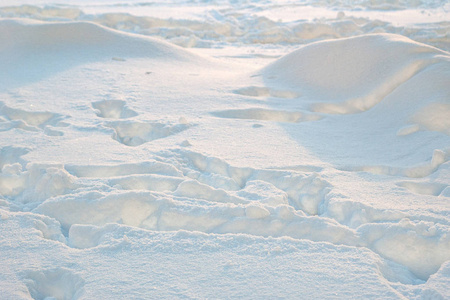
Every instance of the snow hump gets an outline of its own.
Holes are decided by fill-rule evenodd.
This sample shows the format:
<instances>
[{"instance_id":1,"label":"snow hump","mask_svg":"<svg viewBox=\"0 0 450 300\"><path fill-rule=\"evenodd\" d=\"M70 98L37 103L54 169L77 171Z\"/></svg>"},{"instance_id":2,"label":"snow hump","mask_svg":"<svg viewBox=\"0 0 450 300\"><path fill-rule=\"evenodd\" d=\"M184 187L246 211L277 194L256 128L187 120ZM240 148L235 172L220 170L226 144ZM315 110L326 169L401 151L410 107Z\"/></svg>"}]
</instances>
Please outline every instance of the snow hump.
<instances>
[{"instance_id":1,"label":"snow hump","mask_svg":"<svg viewBox=\"0 0 450 300\"><path fill-rule=\"evenodd\" d=\"M361 36L334 40L329 40L308 44L268 65L263 70L265 81L283 84L299 90L302 94L315 101L311 108L315 112L345 114L365 111L373 107L398 87L429 66L438 62L449 63L450 54L446 52L433 47L415 42L403 36L392 34L370 34Z\"/></svg>"},{"instance_id":2,"label":"snow hump","mask_svg":"<svg viewBox=\"0 0 450 300\"><path fill-rule=\"evenodd\" d=\"M60 22L56 23L35 21L19 19L5 19L0 21L0 57L8 61L17 61L31 57L38 58L41 53L81 59L88 59L106 57L111 60L121 60L132 57L156 58L162 60L172 60L190 62L198 62L200 57L182 48L157 39L145 36L116 31L90 22Z\"/></svg>"}]
</instances>

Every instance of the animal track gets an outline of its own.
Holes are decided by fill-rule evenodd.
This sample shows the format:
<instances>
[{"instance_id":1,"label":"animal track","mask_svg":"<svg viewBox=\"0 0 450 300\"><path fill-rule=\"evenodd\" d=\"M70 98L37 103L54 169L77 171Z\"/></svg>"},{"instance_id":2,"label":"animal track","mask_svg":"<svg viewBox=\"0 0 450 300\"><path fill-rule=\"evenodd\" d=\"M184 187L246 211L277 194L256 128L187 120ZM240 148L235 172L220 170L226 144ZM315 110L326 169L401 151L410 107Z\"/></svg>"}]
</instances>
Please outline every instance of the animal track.
<instances>
[{"instance_id":1,"label":"animal track","mask_svg":"<svg viewBox=\"0 0 450 300\"><path fill-rule=\"evenodd\" d=\"M4 121L0 120L0 131L5 131L10 130L14 128L19 128L23 130L30 131L37 131L44 130L45 134L53 136L61 135L64 133L48 128L48 126L58 126L63 117L62 115L54 113L48 112L44 112L24 111L26 110L12 108L6 105L2 102L0 102L0 115Z\"/></svg>"},{"instance_id":2,"label":"animal track","mask_svg":"<svg viewBox=\"0 0 450 300\"><path fill-rule=\"evenodd\" d=\"M78 299L83 295L85 282L80 276L65 268L59 268L55 269L48 269L40 271L30 271L26 273L24 281L33 299L39 300L44 299L56 299L61 300Z\"/></svg>"},{"instance_id":3,"label":"animal track","mask_svg":"<svg viewBox=\"0 0 450 300\"><path fill-rule=\"evenodd\" d=\"M123 144L129 146L138 146L147 142L158 139L167 137L174 134L178 133L190 127L186 124L180 124L172 125L161 123L146 123L134 121L119 121L115 122L111 122L106 126L113 128L115 132L112 138Z\"/></svg>"},{"instance_id":4,"label":"animal track","mask_svg":"<svg viewBox=\"0 0 450 300\"><path fill-rule=\"evenodd\" d=\"M142 122L129 120L127 121L119 121L107 122L105 125L115 130L112 138L127 146L138 146L150 141L157 139L164 138L182 131L188 128L190 126L185 122L181 122L181 124L171 125L158 122ZM115 119L127 119L138 115L135 111L127 107L125 101L119 100L103 100L101 101L93 102L92 105L96 112L97 116L104 118Z\"/></svg>"},{"instance_id":5,"label":"animal track","mask_svg":"<svg viewBox=\"0 0 450 300\"><path fill-rule=\"evenodd\" d=\"M222 118L243 119L260 120L264 121L283 122L296 123L306 121L313 121L321 119L320 115L313 114L309 114L300 112L284 111L275 110L258 108L251 108L247 109L242 109L230 110L218 111L211 113L214 115Z\"/></svg>"},{"instance_id":6,"label":"animal track","mask_svg":"<svg viewBox=\"0 0 450 300\"><path fill-rule=\"evenodd\" d=\"M97 110L96 112L97 116L104 118L120 119L130 118L139 115L135 111L131 109L126 106L126 102L121 100L104 100L100 101L94 102L92 104L93 108Z\"/></svg>"}]
</instances>

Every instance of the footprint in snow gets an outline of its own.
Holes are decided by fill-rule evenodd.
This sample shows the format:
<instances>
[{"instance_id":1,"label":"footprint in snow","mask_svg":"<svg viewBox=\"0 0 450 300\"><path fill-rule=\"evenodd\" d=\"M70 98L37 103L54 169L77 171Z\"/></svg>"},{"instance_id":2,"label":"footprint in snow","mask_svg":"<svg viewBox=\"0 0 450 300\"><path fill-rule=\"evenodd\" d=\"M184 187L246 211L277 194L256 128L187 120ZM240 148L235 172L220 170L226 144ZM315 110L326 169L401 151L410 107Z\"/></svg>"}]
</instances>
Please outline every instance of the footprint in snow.
<instances>
[{"instance_id":1,"label":"footprint in snow","mask_svg":"<svg viewBox=\"0 0 450 300\"><path fill-rule=\"evenodd\" d=\"M8 106L2 102L0 102L0 131L7 131L15 128L19 128L23 130L37 132L43 130L45 135L54 136L62 136L64 133L50 128L52 127L60 127L64 125L61 121L64 116L59 114L46 111L45 112L37 111L27 111L22 109L14 108Z\"/></svg>"},{"instance_id":2,"label":"footprint in snow","mask_svg":"<svg viewBox=\"0 0 450 300\"><path fill-rule=\"evenodd\" d=\"M24 282L28 289L32 298L35 299L78 299L82 296L84 289L83 289L85 282L79 275L73 273L71 270L63 268L58 268L54 269L49 269L37 271L30 271L26 273Z\"/></svg>"},{"instance_id":3,"label":"footprint in snow","mask_svg":"<svg viewBox=\"0 0 450 300\"><path fill-rule=\"evenodd\" d=\"M121 121L116 122L112 122L105 125L114 129L114 133L112 138L125 145L130 146L138 146L150 141L167 137L185 130L191 126L188 124L176 124L174 125L156 122Z\"/></svg>"},{"instance_id":4,"label":"footprint in snow","mask_svg":"<svg viewBox=\"0 0 450 300\"><path fill-rule=\"evenodd\" d=\"M121 119L129 118L139 115L135 111L127 107L126 102L121 100L103 100L101 101L93 102L92 105L96 112L97 116L102 118Z\"/></svg>"}]
</instances>

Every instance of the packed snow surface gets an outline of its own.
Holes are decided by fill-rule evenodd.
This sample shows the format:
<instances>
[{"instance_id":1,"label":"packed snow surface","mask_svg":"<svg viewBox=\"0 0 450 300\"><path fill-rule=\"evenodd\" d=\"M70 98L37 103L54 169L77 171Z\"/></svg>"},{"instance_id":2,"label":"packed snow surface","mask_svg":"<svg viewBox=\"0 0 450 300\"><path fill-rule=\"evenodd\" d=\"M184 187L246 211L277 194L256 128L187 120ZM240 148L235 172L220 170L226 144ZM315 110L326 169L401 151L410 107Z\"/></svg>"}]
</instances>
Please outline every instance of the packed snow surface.
<instances>
[{"instance_id":1,"label":"packed snow surface","mask_svg":"<svg viewBox=\"0 0 450 300\"><path fill-rule=\"evenodd\" d=\"M74 0L71 4L45 1L0 1L0 299L294 298L299 299L450 299L450 26L450 5L445 1L314 1L156 1L152 2Z\"/></svg>"}]
</instances>

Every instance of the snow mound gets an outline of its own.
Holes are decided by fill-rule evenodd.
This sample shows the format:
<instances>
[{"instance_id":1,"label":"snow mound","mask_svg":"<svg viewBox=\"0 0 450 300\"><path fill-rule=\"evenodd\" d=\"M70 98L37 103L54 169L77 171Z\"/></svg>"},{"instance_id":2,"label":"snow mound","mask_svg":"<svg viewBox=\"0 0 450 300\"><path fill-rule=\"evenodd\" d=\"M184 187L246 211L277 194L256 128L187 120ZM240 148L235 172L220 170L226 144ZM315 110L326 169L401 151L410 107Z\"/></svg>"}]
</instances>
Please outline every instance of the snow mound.
<instances>
[{"instance_id":1,"label":"snow mound","mask_svg":"<svg viewBox=\"0 0 450 300\"><path fill-rule=\"evenodd\" d=\"M312 99L311 109L316 112L336 114L345 114L361 112L369 110L409 80L431 65L439 63L443 64L448 63L450 57L448 53L433 47L415 42L405 37L391 34L372 34L349 38L319 42L306 45L295 51L279 59L263 69L264 78L266 82L286 85L290 88L295 88L306 97ZM435 76L427 78L429 84L433 85L433 80L444 75L447 84L450 77L449 73L444 74L435 72Z\"/></svg>"},{"instance_id":2,"label":"snow mound","mask_svg":"<svg viewBox=\"0 0 450 300\"><path fill-rule=\"evenodd\" d=\"M163 57L171 59L190 60L197 56L183 49L160 40L152 38L117 31L89 22L66 22L50 23L19 19L6 19L0 21L0 35L3 41L0 48L1 58L6 54L14 54L15 58L24 55L29 55L36 52L53 51L59 51L63 52L71 50L81 56L87 54L79 51L84 49L98 55L110 55L109 59L121 60L117 58L132 57Z\"/></svg>"},{"instance_id":3,"label":"snow mound","mask_svg":"<svg viewBox=\"0 0 450 300\"><path fill-rule=\"evenodd\" d=\"M141 58L149 59L155 63L170 63L174 62L199 65L203 65L208 60L179 47L154 38L116 31L90 22L63 22L53 23L14 19L0 20L0 38L2 42L0 46L0 77L5 87L10 87L14 84L22 85L24 80L36 81L76 66L92 62L113 62L117 64L126 64L126 59Z\"/></svg>"}]
</instances>

